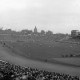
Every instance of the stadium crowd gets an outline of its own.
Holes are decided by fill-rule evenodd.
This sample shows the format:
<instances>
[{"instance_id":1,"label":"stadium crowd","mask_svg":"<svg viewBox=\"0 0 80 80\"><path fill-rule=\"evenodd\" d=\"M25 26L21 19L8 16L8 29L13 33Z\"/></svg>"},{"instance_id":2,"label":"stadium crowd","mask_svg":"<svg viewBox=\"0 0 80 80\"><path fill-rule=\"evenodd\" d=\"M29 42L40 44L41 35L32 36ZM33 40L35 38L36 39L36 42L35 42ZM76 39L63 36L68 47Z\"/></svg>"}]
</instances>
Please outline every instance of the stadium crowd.
<instances>
[{"instance_id":1,"label":"stadium crowd","mask_svg":"<svg viewBox=\"0 0 80 80\"><path fill-rule=\"evenodd\" d=\"M8 62L0 60L0 80L80 80L78 76L71 76L67 74L63 74L54 72L51 72L43 70L35 69L28 67L24 67L17 65L12 64Z\"/></svg>"}]
</instances>

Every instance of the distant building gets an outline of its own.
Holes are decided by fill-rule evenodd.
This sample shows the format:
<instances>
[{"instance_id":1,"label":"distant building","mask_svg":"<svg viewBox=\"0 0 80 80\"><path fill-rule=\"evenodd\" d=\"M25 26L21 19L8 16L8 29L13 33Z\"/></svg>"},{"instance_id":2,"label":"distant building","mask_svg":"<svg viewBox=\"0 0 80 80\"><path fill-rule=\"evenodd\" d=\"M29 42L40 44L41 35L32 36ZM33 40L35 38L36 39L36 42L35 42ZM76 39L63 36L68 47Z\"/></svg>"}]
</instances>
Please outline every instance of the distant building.
<instances>
[{"instance_id":1,"label":"distant building","mask_svg":"<svg viewBox=\"0 0 80 80\"><path fill-rule=\"evenodd\" d=\"M35 33L37 33L37 27L35 25L34 32Z\"/></svg>"},{"instance_id":2,"label":"distant building","mask_svg":"<svg viewBox=\"0 0 80 80\"><path fill-rule=\"evenodd\" d=\"M71 33L71 37L74 38L80 37L80 31L78 30L72 30Z\"/></svg>"}]
</instances>

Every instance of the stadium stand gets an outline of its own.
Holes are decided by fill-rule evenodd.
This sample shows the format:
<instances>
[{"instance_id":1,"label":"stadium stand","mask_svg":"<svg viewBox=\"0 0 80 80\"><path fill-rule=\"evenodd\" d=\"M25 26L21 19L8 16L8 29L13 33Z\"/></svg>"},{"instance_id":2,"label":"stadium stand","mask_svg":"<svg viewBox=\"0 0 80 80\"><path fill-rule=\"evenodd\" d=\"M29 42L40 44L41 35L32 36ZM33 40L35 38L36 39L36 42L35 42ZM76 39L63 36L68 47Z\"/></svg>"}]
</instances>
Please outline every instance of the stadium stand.
<instances>
[{"instance_id":1,"label":"stadium stand","mask_svg":"<svg viewBox=\"0 0 80 80\"><path fill-rule=\"evenodd\" d=\"M24 67L17 65L12 64L8 62L0 60L0 80L80 80L78 76L71 76L67 74L63 74L54 72L50 72L48 71L35 69L28 67Z\"/></svg>"}]
</instances>

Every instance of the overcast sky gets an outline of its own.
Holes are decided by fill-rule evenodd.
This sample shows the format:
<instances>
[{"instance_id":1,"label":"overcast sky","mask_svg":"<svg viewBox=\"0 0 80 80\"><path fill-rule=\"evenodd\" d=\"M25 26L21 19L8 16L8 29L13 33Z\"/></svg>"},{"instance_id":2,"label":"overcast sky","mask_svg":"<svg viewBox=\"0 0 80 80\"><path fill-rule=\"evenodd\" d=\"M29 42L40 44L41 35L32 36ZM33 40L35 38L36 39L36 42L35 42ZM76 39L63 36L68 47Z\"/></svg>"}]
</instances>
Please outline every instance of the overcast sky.
<instances>
[{"instance_id":1,"label":"overcast sky","mask_svg":"<svg viewBox=\"0 0 80 80\"><path fill-rule=\"evenodd\" d=\"M65 33L71 33L69 32L73 29L77 29L80 30L80 0L0 0L0 27L8 28L12 28L14 30L29 29L33 29L36 25L38 29L39 32L42 29L47 30L45 31L50 30L51 30L55 33L60 33L58 32Z\"/></svg>"}]
</instances>

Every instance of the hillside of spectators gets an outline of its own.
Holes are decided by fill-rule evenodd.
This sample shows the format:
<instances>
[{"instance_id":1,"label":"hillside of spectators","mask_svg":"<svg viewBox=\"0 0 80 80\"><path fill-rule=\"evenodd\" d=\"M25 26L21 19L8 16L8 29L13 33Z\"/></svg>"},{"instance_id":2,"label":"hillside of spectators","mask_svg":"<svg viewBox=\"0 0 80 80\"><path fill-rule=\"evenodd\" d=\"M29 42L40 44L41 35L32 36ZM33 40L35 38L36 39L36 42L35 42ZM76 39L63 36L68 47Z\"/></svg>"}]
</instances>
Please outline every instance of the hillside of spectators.
<instances>
[{"instance_id":1,"label":"hillside of spectators","mask_svg":"<svg viewBox=\"0 0 80 80\"><path fill-rule=\"evenodd\" d=\"M28 67L24 67L17 65L4 61L0 60L0 80L80 80L78 76L72 76L68 74L57 73L55 72L51 72L43 70L35 69Z\"/></svg>"}]
</instances>

